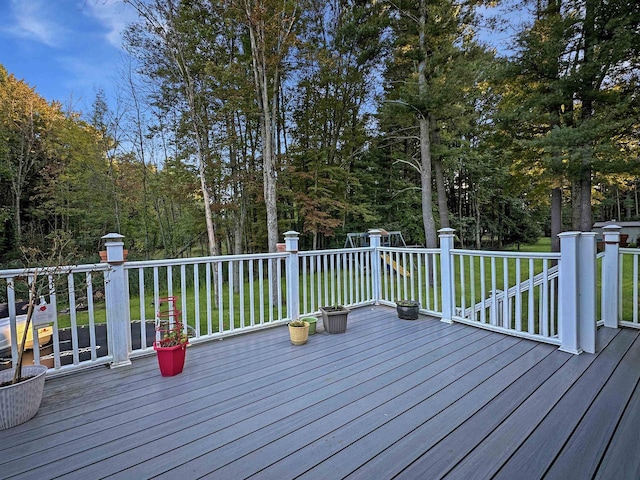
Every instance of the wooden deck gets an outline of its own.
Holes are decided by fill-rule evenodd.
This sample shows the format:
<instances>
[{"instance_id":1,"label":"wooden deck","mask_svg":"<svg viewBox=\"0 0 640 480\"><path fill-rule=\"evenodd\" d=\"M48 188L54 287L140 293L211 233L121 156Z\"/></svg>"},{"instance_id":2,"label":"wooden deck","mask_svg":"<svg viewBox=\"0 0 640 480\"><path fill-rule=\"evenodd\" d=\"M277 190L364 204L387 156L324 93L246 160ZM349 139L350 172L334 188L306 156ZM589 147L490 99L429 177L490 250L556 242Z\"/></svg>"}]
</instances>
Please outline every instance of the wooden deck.
<instances>
[{"instance_id":1,"label":"wooden deck","mask_svg":"<svg viewBox=\"0 0 640 480\"><path fill-rule=\"evenodd\" d=\"M274 479L305 478L329 480L343 478L374 479L498 478L503 479L635 479L640 478L640 331L599 329L597 355L570 355L550 346L460 325L450 325L425 317L413 322L397 319L393 308L367 307L352 311L346 334L332 335L317 333L305 346L293 347L284 326L188 348L185 372L175 377L161 378L155 357L136 359L132 366L111 370L103 367L47 380L44 400L38 415L26 424L0 432L0 478L148 478L156 476L185 480L195 478L235 479L246 478Z\"/></svg>"}]
</instances>

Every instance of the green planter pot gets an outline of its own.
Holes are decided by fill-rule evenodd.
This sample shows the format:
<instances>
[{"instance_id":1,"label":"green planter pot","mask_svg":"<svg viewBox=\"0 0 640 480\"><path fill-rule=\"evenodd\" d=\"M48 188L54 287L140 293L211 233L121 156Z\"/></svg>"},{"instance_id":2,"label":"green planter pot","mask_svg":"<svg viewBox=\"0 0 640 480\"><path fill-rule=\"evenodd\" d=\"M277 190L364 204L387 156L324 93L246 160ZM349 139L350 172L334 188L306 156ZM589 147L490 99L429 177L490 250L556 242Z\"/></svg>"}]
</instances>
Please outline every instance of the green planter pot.
<instances>
[{"instance_id":1,"label":"green planter pot","mask_svg":"<svg viewBox=\"0 0 640 480\"><path fill-rule=\"evenodd\" d=\"M317 318L313 317L305 317L300 320L306 321L305 322L309 323L309 335L312 335L316 333L316 326Z\"/></svg>"}]
</instances>

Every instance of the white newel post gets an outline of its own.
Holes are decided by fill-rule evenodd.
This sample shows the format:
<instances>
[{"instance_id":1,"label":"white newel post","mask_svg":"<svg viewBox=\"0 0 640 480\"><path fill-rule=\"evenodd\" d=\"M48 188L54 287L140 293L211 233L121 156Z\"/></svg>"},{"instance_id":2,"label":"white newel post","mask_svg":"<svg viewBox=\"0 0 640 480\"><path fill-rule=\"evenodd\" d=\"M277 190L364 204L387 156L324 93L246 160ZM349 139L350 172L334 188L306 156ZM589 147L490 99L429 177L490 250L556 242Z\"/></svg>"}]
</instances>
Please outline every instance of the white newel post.
<instances>
[{"instance_id":1,"label":"white newel post","mask_svg":"<svg viewBox=\"0 0 640 480\"><path fill-rule=\"evenodd\" d=\"M596 243L594 232L581 232L578 242L578 282L579 294L578 317L579 325L578 329L579 339L579 346L584 352L591 353L595 353L596 339Z\"/></svg>"},{"instance_id":2,"label":"white newel post","mask_svg":"<svg viewBox=\"0 0 640 480\"><path fill-rule=\"evenodd\" d=\"M379 248L381 245L381 238L382 232L378 229L370 229L368 231L371 249L370 258L372 277L372 293L374 304L379 305L381 298L381 282L380 255Z\"/></svg>"},{"instance_id":3,"label":"white newel post","mask_svg":"<svg viewBox=\"0 0 640 480\"><path fill-rule=\"evenodd\" d=\"M561 258L559 268L559 279L558 283L559 297L559 320L558 325L561 342L560 350L570 353L577 354L583 353L579 346L579 330L578 317L579 313L578 268L578 240L581 232L565 232L559 234L561 247Z\"/></svg>"},{"instance_id":4,"label":"white newel post","mask_svg":"<svg viewBox=\"0 0 640 480\"><path fill-rule=\"evenodd\" d=\"M287 287L286 291L287 305L287 311L289 320L293 321L298 319L300 310L299 299L299 263L298 255L299 233L295 231L288 231L284 233L285 241L285 249L289 254L286 263L286 273L287 277L286 282Z\"/></svg>"},{"instance_id":5,"label":"white newel post","mask_svg":"<svg viewBox=\"0 0 640 480\"><path fill-rule=\"evenodd\" d=\"M618 328L619 314L619 251L620 233L621 227L616 225L603 226L604 255L602 262L602 282L603 288L601 309L605 327Z\"/></svg>"},{"instance_id":6,"label":"white newel post","mask_svg":"<svg viewBox=\"0 0 640 480\"><path fill-rule=\"evenodd\" d=\"M107 331L107 338L109 345L109 350L113 358L110 368L130 365L129 353L131 349L131 341L128 284L124 267L124 236L117 233L110 233L102 237L105 243L109 267L105 274L105 296Z\"/></svg>"},{"instance_id":7,"label":"white newel post","mask_svg":"<svg viewBox=\"0 0 640 480\"><path fill-rule=\"evenodd\" d=\"M454 234L455 230L451 228L443 228L438 231L440 240L441 283L442 299L441 297L442 307L442 316L441 321L448 323L452 323L453 309L454 302L453 293L453 277L451 251L454 246Z\"/></svg>"}]
</instances>

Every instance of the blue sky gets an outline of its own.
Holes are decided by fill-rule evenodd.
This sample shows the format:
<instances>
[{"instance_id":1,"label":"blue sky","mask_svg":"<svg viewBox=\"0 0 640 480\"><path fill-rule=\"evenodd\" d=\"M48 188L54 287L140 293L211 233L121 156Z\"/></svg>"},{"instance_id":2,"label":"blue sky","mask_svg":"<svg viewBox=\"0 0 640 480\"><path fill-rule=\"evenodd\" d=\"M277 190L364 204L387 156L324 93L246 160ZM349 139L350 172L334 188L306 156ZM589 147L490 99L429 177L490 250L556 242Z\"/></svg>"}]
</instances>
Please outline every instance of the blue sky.
<instances>
[{"instance_id":1,"label":"blue sky","mask_svg":"<svg viewBox=\"0 0 640 480\"><path fill-rule=\"evenodd\" d=\"M103 89L113 109L115 100L114 90L119 81L119 73L122 63L121 34L126 25L137 19L135 11L121 0L0 0L0 62L8 71L35 88L37 93L50 101L55 100L60 101L65 109L86 113L90 112L97 89ZM501 50L505 48L503 44L512 32L500 34L488 34L484 32L484 39L492 43ZM523 13L515 11L505 16L518 17Z\"/></svg>"},{"instance_id":2,"label":"blue sky","mask_svg":"<svg viewBox=\"0 0 640 480\"><path fill-rule=\"evenodd\" d=\"M0 62L8 71L35 88L36 92L48 100L58 100L66 107L71 104L73 111L89 112L97 89L103 88L108 97L112 97L121 63L121 32L127 24L136 18L131 8L120 0L0 0Z\"/></svg>"}]
</instances>

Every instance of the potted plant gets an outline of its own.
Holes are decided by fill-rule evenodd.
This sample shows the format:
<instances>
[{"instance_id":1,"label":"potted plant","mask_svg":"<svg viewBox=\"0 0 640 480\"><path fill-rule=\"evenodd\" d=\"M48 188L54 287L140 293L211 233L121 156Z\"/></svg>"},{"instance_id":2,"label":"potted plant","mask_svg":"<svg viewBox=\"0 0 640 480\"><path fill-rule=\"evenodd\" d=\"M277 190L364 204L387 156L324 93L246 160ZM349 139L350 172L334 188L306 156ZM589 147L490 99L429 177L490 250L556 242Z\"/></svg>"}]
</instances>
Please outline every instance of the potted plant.
<instances>
[{"instance_id":1,"label":"potted plant","mask_svg":"<svg viewBox=\"0 0 640 480\"><path fill-rule=\"evenodd\" d=\"M52 309L45 302L41 296L40 305L35 305L38 297L38 269L29 276L29 299L25 321L18 347L18 355L16 365L11 369L0 372L0 430L7 429L25 422L35 416L40 406L44 390L45 377L48 367L41 365L35 365L23 366L23 356L28 336L34 317L39 315L43 317L50 315ZM38 332L31 338L38 338ZM34 346L39 342L34 341ZM39 322L47 319L43 318Z\"/></svg>"},{"instance_id":2,"label":"potted plant","mask_svg":"<svg viewBox=\"0 0 640 480\"><path fill-rule=\"evenodd\" d=\"M303 319L301 319L292 321L288 324L290 337L290 340L293 345L302 345L306 343L308 339L309 332L309 328L310 324Z\"/></svg>"},{"instance_id":3,"label":"potted plant","mask_svg":"<svg viewBox=\"0 0 640 480\"><path fill-rule=\"evenodd\" d=\"M323 319L323 325L326 332L331 333L343 333L346 331L348 315L350 311L345 307L341 305L336 305L334 306L328 306L320 307Z\"/></svg>"},{"instance_id":4,"label":"potted plant","mask_svg":"<svg viewBox=\"0 0 640 480\"><path fill-rule=\"evenodd\" d=\"M305 317L301 319L309 323L309 335L312 335L316 333L317 319L318 318L312 317Z\"/></svg>"},{"instance_id":5,"label":"potted plant","mask_svg":"<svg viewBox=\"0 0 640 480\"><path fill-rule=\"evenodd\" d=\"M410 320L414 320L418 319L420 305L418 301L412 300L398 300L396 303L397 316L401 319Z\"/></svg>"},{"instance_id":6,"label":"potted plant","mask_svg":"<svg viewBox=\"0 0 640 480\"><path fill-rule=\"evenodd\" d=\"M184 329L184 326L181 320L181 311L176 308L177 297L160 298L160 305L166 302L169 306L168 310L158 311L156 318L156 340L153 345L154 349L157 353L158 362L162 376L173 376L182 372L184 366L188 336Z\"/></svg>"}]
</instances>

